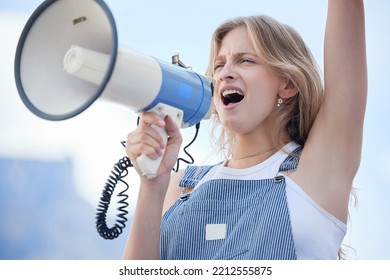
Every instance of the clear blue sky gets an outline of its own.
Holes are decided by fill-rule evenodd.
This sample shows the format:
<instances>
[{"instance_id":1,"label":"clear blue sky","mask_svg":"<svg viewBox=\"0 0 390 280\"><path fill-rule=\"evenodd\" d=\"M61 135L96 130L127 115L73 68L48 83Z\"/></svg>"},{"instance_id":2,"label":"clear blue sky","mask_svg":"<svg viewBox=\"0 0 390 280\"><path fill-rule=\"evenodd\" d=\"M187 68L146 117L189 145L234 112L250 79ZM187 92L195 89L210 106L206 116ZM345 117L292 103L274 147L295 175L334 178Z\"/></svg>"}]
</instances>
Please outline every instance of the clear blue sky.
<instances>
[{"instance_id":1,"label":"clear blue sky","mask_svg":"<svg viewBox=\"0 0 390 280\"><path fill-rule=\"evenodd\" d=\"M71 157L76 164L76 174L80 185L79 190L94 206L101 192L100 188L113 164L121 156L123 151L119 143L135 127L136 115L122 106L98 102L81 115L67 121L53 123L39 119L29 112L21 102L14 84L13 73L13 60L18 37L25 23L32 12L42 1L32 0L20 1L0 0L0 33L3 39L0 48L0 156L39 158L56 158ZM326 1L248 0L235 1L207 0L191 1L169 0L160 1L154 0L132 1L106 0L116 19L121 43L144 53L169 62L172 54L179 53L185 64L193 66L193 70L203 73L207 65L211 34L216 26L225 19L239 15L268 14L296 28L305 40L322 68L322 47L326 13ZM358 207L351 209L351 221L345 242L357 251L349 257L356 259L390 259L390 178L389 117L390 91L387 84L389 80L390 48L390 0L371 0L366 2L366 21L369 92L361 166L355 181L359 203ZM207 121L204 129L192 150L200 164L209 152ZM185 130L184 135L191 135L192 131ZM81 174L81 168L88 176Z\"/></svg>"}]
</instances>

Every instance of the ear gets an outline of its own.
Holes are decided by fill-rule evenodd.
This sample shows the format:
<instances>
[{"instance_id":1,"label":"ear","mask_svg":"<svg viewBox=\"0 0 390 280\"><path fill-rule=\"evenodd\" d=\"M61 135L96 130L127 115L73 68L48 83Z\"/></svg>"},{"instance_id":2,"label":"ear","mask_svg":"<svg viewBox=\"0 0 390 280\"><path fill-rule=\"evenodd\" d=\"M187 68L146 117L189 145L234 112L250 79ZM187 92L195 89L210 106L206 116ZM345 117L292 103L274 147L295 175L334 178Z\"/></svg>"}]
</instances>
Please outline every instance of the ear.
<instances>
[{"instance_id":1,"label":"ear","mask_svg":"<svg viewBox=\"0 0 390 280\"><path fill-rule=\"evenodd\" d=\"M298 90L294 83L289 79L286 78L282 84L279 92L279 97L283 99L288 99L295 96L298 92Z\"/></svg>"}]
</instances>

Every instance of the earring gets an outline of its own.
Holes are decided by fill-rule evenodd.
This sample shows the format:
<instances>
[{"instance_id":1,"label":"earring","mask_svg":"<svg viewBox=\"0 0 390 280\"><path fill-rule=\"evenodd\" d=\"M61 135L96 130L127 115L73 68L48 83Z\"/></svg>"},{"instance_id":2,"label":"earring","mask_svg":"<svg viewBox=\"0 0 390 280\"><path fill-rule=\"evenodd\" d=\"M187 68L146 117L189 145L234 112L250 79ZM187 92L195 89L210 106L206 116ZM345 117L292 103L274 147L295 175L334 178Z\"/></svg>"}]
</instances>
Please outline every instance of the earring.
<instances>
[{"instance_id":1,"label":"earring","mask_svg":"<svg viewBox=\"0 0 390 280\"><path fill-rule=\"evenodd\" d=\"M277 104L278 102L277 107L280 107L283 102L283 99L279 98L277 102Z\"/></svg>"}]
</instances>

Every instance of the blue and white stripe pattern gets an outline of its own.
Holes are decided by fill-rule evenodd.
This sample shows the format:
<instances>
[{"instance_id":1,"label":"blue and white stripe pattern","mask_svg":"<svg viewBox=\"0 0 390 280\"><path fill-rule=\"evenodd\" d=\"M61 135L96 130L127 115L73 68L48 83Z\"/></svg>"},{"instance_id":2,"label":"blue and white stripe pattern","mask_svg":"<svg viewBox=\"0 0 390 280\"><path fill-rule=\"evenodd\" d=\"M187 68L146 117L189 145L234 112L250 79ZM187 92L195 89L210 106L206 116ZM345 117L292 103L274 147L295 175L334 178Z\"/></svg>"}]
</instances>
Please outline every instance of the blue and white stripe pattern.
<instances>
[{"instance_id":1,"label":"blue and white stripe pattern","mask_svg":"<svg viewBox=\"0 0 390 280\"><path fill-rule=\"evenodd\" d=\"M179 200L165 213L162 219L160 249L161 259L270 259L274 260L285 259L296 259L295 251L285 190L285 181L283 176L278 176L274 178L259 180L249 180L213 179L206 182L189 196L187 200ZM186 171L180 186L194 187L201 178L210 170L212 166L200 167L189 166ZM207 225L225 225L226 233L219 238L207 239ZM281 167L281 171L295 169L297 162L297 157L288 157Z\"/></svg>"}]
</instances>

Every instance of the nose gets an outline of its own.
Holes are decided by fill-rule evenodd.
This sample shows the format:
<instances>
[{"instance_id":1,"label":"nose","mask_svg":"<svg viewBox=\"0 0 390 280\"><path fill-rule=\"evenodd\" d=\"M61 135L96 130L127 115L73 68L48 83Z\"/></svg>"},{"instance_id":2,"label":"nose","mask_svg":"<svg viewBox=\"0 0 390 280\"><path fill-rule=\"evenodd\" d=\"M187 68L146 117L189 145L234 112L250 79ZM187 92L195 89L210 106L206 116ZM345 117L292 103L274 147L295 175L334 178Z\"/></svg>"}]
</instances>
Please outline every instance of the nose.
<instances>
[{"instance_id":1,"label":"nose","mask_svg":"<svg viewBox=\"0 0 390 280\"><path fill-rule=\"evenodd\" d=\"M224 81L229 80L234 80L237 76L237 74L234 67L231 62L226 62L221 68L217 75L218 80Z\"/></svg>"}]
</instances>

